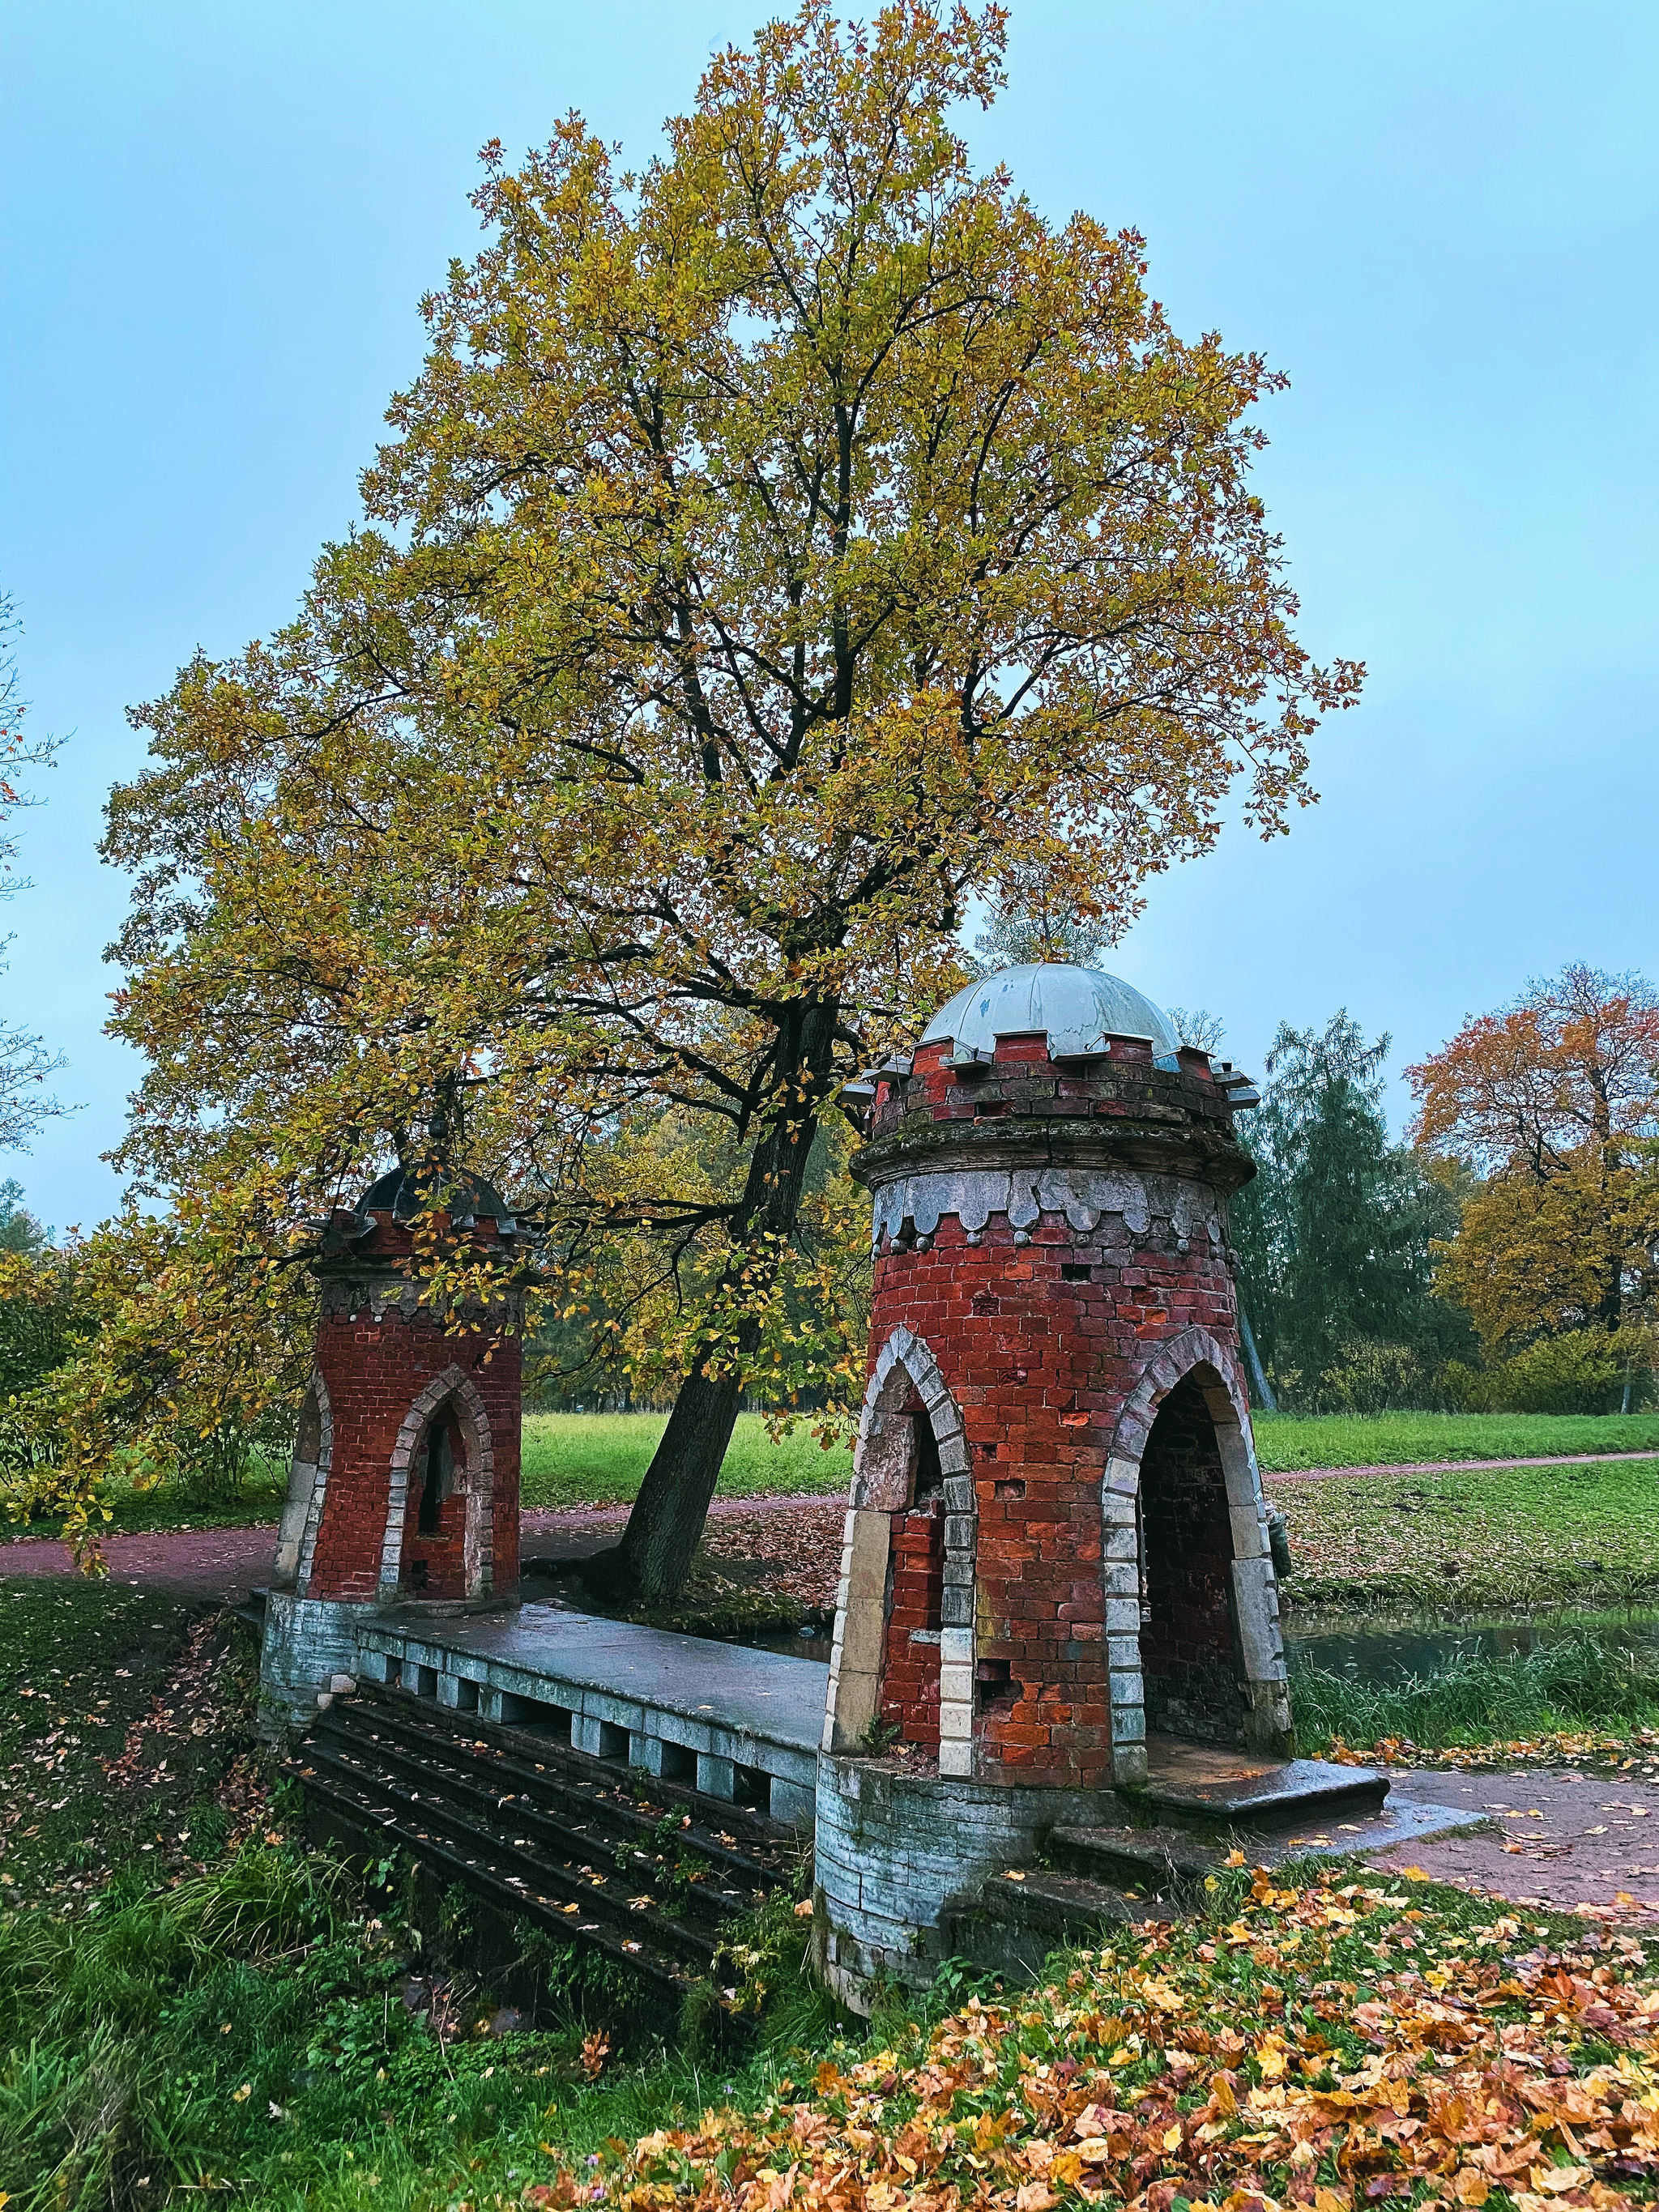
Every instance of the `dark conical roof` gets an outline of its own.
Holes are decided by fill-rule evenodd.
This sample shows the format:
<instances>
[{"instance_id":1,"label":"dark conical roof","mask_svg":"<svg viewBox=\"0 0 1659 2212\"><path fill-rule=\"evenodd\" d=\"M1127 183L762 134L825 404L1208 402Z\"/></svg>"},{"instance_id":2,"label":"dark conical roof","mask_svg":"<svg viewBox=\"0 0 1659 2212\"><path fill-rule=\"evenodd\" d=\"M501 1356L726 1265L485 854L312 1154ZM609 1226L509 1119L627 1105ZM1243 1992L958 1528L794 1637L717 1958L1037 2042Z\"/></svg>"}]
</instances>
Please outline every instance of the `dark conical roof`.
<instances>
[{"instance_id":1,"label":"dark conical roof","mask_svg":"<svg viewBox=\"0 0 1659 2212\"><path fill-rule=\"evenodd\" d=\"M429 1169L411 1169L398 1165L380 1176L363 1194L356 1204L357 1213L389 1212L398 1221L413 1218L435 1189L447 1193L448 1209L453 1214L472 1214L491 1218L499 1222L514 1218L513 1209L490 1182L466 1170L435 1171Z\"/></svg>"}]
</instances>

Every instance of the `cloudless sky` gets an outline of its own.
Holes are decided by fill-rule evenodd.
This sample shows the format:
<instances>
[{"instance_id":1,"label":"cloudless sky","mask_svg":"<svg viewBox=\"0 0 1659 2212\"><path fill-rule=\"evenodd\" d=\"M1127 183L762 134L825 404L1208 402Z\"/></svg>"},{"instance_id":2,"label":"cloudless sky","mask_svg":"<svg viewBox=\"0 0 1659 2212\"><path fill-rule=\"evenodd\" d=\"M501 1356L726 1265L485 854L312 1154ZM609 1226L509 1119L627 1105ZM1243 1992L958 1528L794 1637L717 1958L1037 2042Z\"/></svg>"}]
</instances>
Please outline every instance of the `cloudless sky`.
<instances>
[{"instance_id":1,"label":"cloudless sky","mask_svg":"<svg viewBox=\"0 0 1659 2212\"><path fill-rule=\"evenodd\" d=\"M1078 206L1146 234L1154 290L1187 336L1212 326L1290 374L1291 391L1267 403L1260 484L1287 545L1310 646L1369 663L1365 700L1316 740L1320 803L1268 846L1235 829L1213 854L1154 884L1148 909L1108 963L1156 998L1220 1013L1229 1054L1255 1068L1279 1021L1322 1023L1340 1006L1395 1040L1395 1067L1569 959L1655 971L1659 680L1654 664L1659 338L1655 277L1659 11L1653 0L1015 0L1008 94L968 131L1057 221ZM573 106L632 154L649 150L664 113L685 107L710 48L747 37L764 1L283 0L281 7L12 0L0 19L0 576L24 623L17 659L37 727L69 739L25 832L0 1018L38 1030L69 1057L60 1091L85 1108L0 1164L50 1222L91 1224L118 1195L97 1155L118 1138L134 1060L100 1033L125 885L94 854L105 793L143 759L124 708L161 693L196 646L226 655L292 616L319 544L349 527L386 400L421 359L417 299L479 236L467 199L486 139L521 151Z\"/></svg>"}]
</instances>

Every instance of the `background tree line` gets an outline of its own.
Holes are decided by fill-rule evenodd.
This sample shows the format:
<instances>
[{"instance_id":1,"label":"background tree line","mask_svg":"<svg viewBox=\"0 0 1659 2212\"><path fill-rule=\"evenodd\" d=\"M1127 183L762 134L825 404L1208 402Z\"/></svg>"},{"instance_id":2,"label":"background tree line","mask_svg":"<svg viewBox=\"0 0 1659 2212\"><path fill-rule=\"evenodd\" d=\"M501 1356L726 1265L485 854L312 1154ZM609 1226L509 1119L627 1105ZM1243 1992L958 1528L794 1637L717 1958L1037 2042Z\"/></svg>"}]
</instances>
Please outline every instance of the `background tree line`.
<instances>
[{"instance_id":1,"label":"background tree line","mask_svg":"<svg viewBox=\"0 0 1659 2212\"><path fill-rule=\"evenodd\" d=\"M1659 1001L1645 981L1577 966L1530 986L1510 1007L1469 1021L1442 1050L1407 1072L1418 1103L1407 1143L1391 1143L1381 1103L1388 1037L1370 1043L1344 1011L1319 1032L1281 1025L1267 1056L1262 1106L1240 1126L1259 1172L1233 1205L1241 1288L1269 1393L1297 1410L1445 1409L1601 1412L1645 1403L1653 1396L1654 1300L1659 1284Z\"/></svg>"},{"instance_id":2,"label":"background tree line","mask_svg":"<svg viewBox=\"0 0 1659 2212\"><path fill-rule=\"evenodd\" d=\"M813 0L712 61L657 158L631 173L577 117L515 170L492 147L477 198L485 244L424 302L430 350L362 484L363 527L321 550L298 619L231 659L198 659L133 720L151 738L148 764L112 795L103 855L133 878L112 1026L146 1061L116 1164L131 1178L127 1209L64 1252L0 1254L0 1298L52 1319L64 1357L10 1396L30 1455L24 1503L84 1530L114 1466L228 1482L301 1387L318 1223L394 1158L422 1176L422 1291L441 1313L487 1285L479 1257L444 1236L448 1177L480 1171L540 1228L528 1279L550 1389L672 1401L617 1565L647 1596L674 1589L696 1545L739 1403L842 1407L861 1382L863 1217L837 1098L858 1069L905 1042L968 973L961 931L975 902L1110 941L1138 912L1146 878L1212 845L1231 796L1264 836L1308 802L1308 744L1322 715L1353 702L1363 670L1304 652L1282 550L1253 483L1260 403L1283 383L1259 356L1176 333L1149 289L1143 240L1081 213L1053 226L954 127L1004 84L1004 13L902 0L861 29ZM1294 1404L1383 1403L1506 1389L1521 1363L1638 1370L1651 1276L1652 994L1594 977L1473 1024L1422 1070L1415 1151L1390 1145L1379 1105L1382 1054L1346 1019L1275 1041L1238 1241L1265 1366ZM43 1048L0 1030L0 1135L14 1077L40 1111ZM40 757L0 714L0 770Z\"/></svg>"}]
</instances>

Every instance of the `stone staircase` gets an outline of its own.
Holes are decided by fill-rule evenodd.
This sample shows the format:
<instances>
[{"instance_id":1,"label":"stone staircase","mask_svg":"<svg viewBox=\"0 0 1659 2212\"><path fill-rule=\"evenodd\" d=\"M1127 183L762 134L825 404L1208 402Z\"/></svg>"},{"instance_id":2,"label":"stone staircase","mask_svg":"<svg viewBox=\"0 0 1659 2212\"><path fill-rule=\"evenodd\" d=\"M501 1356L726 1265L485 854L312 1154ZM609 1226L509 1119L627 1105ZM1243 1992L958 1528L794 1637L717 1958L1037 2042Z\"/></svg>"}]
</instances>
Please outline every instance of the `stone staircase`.
<instances>
[{"instance_id":1,"label":"stone staircase","mask_svg":"<svg viewBox=\"0 0 1659 2212\"><path fill-rule=\"evenodd\" d=\"M289 1765L304 1791L313 1832L378 1857L395 1850L408 1852L444 1885L459 1884L510 1917L597 1953L648 1988L678 1999L711 1974L721 1935L765 1894L793 1880L800 1843L793 1832L752 1810L658 1778L635 1778L531 1728L439 1716L432 1704L393 1689L337 1699L318 1717Z\"/></svg>"},{"instance_id":2,"label":"stone staircase","mask_svg":"<svg viewBox=\"0 0 1659 2212\"><path fill-rule=\"evenodd\" d=\"M1231 1753L1169 1742L1152 1747L1149 1781L1142 1789L1117 1793L1126 1813L1121 1823L1055 1826L1047 1836L1042 1865L1012 1869L986 1882L978 1895L947 1917L946 1941L957 1954L990 1966L1037 1971L1048 1953L1062 1943L1082 1942L1105 1924L1169 1921L1202 1905L1206 1881L1241 1848L1252 1863L1271 1865L1306 1850L1337 1852L1374 1840L1390 1784L1376 1771L1310 1760L1251 1764Z\"/></svg>"}]
</instances>

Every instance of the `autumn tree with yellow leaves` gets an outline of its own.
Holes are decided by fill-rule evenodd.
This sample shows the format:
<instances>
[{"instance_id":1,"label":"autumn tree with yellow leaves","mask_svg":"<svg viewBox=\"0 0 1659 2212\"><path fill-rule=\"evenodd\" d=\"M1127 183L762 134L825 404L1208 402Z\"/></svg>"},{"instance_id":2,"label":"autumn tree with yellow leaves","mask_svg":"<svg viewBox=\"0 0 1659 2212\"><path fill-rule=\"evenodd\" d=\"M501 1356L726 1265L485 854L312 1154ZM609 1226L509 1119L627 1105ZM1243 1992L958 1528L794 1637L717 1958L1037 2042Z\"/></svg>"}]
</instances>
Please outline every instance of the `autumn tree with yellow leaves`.
<instances>
[{"instance_id":1,"label":"autumn tree with yellow leaves","mask_svg":"<svg viewBox=\"0 0 1659 2212\"><path fill-rule=\"evenodd\" d=\"M363 485L365 526L322 553L300 620L231 662L198 659L138 720L153 737L150 766L112 798L106 853L137 874L115 1028L148 1059L122 1162L147 1188L210 1194L228 1261L254 1221L275 1261L304 1250L308 1221L393 1153L483 1169L541 1210L549 1293L580 1304L620 1243L653 1252L660 1346L680 1377L674 1409L623 1541L623 1571L649 1594L683 1577L745 1387L855 1389L858 1361L784 1345L806 1161L850 1074L901 1042L957 983L966 902L1018 879L1054 905L1121 927L1148 874L1210 846L1230 792L1265 836L1308 799L1306 742L1320 715L1356 695L1355 665L1316 666L1292 633L1296 605L1251 476L1257 402L1282 382L1256 356L1178 336L1148 292L1142 240L1080 213L1057 225L969 155L954 118L1002 87L1006 11L898 2L860 28L814 1L714 59L659 158L632 172L574 115L518 169L487 149L482 252L424 303L431 349ZM713 1127L741 1159L729 1188L649 1176L622 1133L669 1114Z\"/></svg>"},{"instance_id":2,"label":"autumn tree with yellow leaves","mask_svg":"<svg viewBox=\"0 0 1659 2212\"><path fill-rule=\"evenodd\" d=\"M1630 1351L1646 1363L1659 1268L1659 998L1644 979L1571 965L1557 977L1534 982L1507 1008L1469 1020L1442 1051L1407 1072L1419 1103L1413 1138L1427 1150L1472 1161L1483 1180L1465 1205L1457 1237L1443 1249L1436 1286L1472 1315L1491 1359L1513 1355L1544 1339L1595 1330L1608 1337L1632 1331Z\"/></svg>"}]
</instances>

